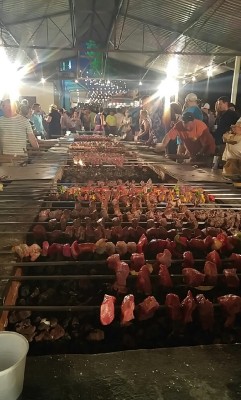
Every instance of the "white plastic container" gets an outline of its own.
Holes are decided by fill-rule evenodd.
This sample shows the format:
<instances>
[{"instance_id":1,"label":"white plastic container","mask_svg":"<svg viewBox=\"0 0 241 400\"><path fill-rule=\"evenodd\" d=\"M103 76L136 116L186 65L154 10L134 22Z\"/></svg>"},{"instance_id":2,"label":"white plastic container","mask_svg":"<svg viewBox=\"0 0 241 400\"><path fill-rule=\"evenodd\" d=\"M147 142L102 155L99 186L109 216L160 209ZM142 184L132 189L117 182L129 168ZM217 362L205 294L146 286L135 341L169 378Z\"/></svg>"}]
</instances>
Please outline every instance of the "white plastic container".
<instances>
[{"instance_id":1,"label":"white plastic container","mask_svg":"<svg viewBox=\"0 0 241 400\"><path fill-rule=\"evenodd\" d=\"M0 333L0 400L17 400L21 393L23 389L24 375L25 370L26 356L28 352L29 348L28 342L25 337L17 333L13 332L4 331Z\"/></svg>"}]
</instances>

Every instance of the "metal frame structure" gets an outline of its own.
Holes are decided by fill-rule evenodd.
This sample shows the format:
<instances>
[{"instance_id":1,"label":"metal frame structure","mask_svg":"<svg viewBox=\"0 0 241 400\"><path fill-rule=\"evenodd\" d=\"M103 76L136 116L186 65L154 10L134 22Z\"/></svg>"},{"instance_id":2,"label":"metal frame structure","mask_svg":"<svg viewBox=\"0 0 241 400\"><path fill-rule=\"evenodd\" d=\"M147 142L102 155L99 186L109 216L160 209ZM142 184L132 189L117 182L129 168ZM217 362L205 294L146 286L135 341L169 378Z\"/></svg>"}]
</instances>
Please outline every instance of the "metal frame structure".
<instances>
[{"instance_id":1,"label":"metal frame structure","mask_svg":"<svg viewBox=\"0 0 241 400\"><path fill-rule=\"evenodd\" d=\"M196 56L214 56L218 58L217 65L221 64L220 58L224 58L224 62L230 63L234 57L241 54L240 46L226 45L222 37L213 40L202 30L205 26L225 4L225 0L205 0L199 5L195 5L186 21L181 23L174 19L164 20L163 14L155 21L148 17L148 7L145 18L141 13L135 12L138 3L134 0L115 0L108 2L103 6L101 0L92 0L88 3L82 0L60 0L59 9L56 2L52 0L47 7L38 13L33 13L32 17L26 19L24 13L16 13L16 18L8 18L7 14L1 13L0 25L9 39L2 38L2 46L11 49L22 49L30 60L39 59L44 62L38 55L44 49L43 56L47 55L51 60L51 52L57 54L61 59L63 52L75 51L77 55L81 48L81 40L85 41L87 36L94 39L99 38L99 48L92 51L103 53L104 58L103 73L105 75L108 58L111 58L119 53L121 61L121 54L145 54L142 65L137 66L148 69L143 76L143 79L150 69L160 69L165 55ZM15 33L20 26L32 29L29 37L25 41ZM55 45L48 37L49 30L56 29L56 37L60 32L59 42L64 39L62 45ZM61 17L65 18L69 16L71 24L71 30L66 31L61 24ZM46 44L40 39L43 22L46 22L47 35ZM140 33L136 49L128 41L136 34L137 28ZM4 4L14 0L0 0L0 9L4 9ZM83 14L80 33L77 18ZM150 34L154 41L150 47L148 40ZM165 40L157 33L166 32ZM158 7L158 2L154 1L154 5ZM181 42L183 46L176 46ZM53 2L53 8L50 7Z\"/></svg>"}]
</instances>

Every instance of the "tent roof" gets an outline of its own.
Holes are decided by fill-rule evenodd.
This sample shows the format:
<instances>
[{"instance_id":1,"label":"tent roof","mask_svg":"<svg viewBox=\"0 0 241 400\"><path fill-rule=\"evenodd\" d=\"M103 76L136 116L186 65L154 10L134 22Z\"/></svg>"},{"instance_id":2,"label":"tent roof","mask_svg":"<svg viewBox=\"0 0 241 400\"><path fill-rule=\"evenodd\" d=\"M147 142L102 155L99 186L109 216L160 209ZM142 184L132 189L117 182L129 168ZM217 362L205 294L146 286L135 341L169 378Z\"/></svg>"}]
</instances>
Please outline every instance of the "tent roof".
<instances>
[{"instance_id":1,"label":"tent roof","mask_svg":"<svg viewBox=\"0 0 241 400\"><path fill-rule=\"evenodd\" d=\"M67 57L76 55L78 50L87 40L91 39L97 42L105 57L134 65L138 68L145 68L144 76L150 70L165 72L170 64L170 60L175 55L178 68L177 74L180 79L186 77L187 81L194 75L199 79L206 76L207 68L212 66L214 75L232 68L235 55L241 54L241 21L240 0L104 0L51 0L47 2L42 0L0 0L0 20L2 41L12 58L19 57L23 64L31 59L38 63L58 60Z\"/></svg>"}]
</instances>

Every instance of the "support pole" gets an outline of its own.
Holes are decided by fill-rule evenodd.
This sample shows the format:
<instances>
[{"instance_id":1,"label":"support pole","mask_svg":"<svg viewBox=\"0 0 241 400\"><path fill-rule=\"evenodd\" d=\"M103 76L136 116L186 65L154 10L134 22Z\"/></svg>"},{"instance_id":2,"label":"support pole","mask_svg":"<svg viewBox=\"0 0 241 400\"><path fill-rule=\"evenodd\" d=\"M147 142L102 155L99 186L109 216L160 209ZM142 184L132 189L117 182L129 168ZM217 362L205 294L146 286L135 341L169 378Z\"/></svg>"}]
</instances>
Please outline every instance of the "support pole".
<instances>
[{"instance_id":1,"label":"support pole","mask_svg":"<svg viewBox=\"0 0 241 400\"><path fill-rule=\"evenodd\" d=\"M241 58L240 56L236 56L235 61L235 66L233 76L232 88L231 97L231 102L235 104L236 104L237 95L238 87L239 78L240 68Z\"/></svg>"}]
</instances>

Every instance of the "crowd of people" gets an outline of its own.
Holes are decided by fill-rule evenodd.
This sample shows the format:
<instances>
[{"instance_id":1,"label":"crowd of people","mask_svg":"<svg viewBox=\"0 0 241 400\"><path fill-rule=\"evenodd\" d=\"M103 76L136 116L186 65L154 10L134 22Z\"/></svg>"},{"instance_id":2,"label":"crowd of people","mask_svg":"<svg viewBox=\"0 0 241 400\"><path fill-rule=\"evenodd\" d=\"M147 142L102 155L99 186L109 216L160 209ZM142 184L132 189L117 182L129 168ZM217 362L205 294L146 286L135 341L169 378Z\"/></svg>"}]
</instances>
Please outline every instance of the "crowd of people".
<instances>
[{"instance_id":1,"label":"crowd of people","mask_svg":"<svg viewBox=\"0 0 241 400\"><path fill-rule=\"evenodd\" d=\"M68 132L78 133L84 131L110 135L118 135L124 140L141 142L154 147L156 152L166 152L167 156L176 154L179 160L189 159L193 160L205 159L208 167L212 159L214 169L222 167L222 161L226 162L226 171L232 172L233 167L237 168L237 160L241 160L241 120L234 104L230 103L228 98L224 96L218 98L213 111L207 102L200 103L195 93L189 93L186 97L183 107L180 103L171 102L167 108L161 99L156 100L149 96L142 97L140 107L134 108L129 107L116 109L96 109L90 106L79 106L67 111L63 108L59 108L55 105L51 105L47 114L43 111L40 104L36 103L30 107L26 99L20 103L12 102L8 99L3 101L0 108L0 138L1 154L25 155L28 141L33 147L38 148L39 140L58 138Z\"/></svg>"}]
</instances>

